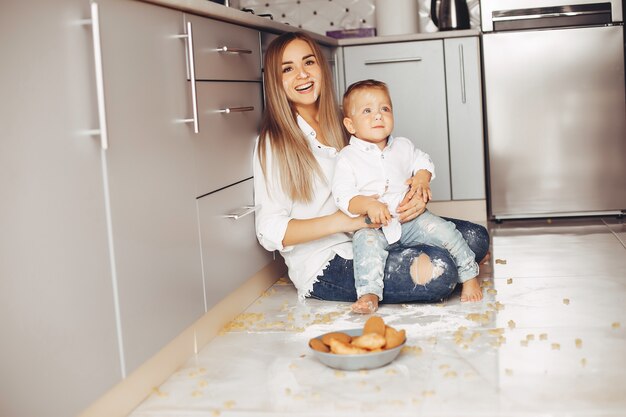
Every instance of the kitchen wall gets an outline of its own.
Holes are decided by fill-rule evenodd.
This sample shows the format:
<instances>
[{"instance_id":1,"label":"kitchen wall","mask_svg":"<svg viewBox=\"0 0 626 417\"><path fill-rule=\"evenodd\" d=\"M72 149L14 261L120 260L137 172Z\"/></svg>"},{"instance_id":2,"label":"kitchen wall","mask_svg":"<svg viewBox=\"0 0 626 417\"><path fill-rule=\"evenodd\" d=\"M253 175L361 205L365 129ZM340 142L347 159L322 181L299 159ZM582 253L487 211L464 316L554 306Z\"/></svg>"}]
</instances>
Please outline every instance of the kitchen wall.
<instances>
[{"instance_id":1,"label":"kitchen wall","mask_svg":"<svg viewBox=\"0 0 626 417\"><path fill-rule=\"evenodd\" d=\"M376 27L374 0L239 0L239 7L253 10L255 14L271 14L275 21L285 23L315 32L323 34L327 31L338 30L344 28L369 27ZM436 32L437 28L430 19L430 0L416 0L419 4L419 32ZM480 24L479 0L468 0L468 5L470 12L472 28L478 28ZM390 8L394 0L389 0Z\"/></svg>"}]
</instances>

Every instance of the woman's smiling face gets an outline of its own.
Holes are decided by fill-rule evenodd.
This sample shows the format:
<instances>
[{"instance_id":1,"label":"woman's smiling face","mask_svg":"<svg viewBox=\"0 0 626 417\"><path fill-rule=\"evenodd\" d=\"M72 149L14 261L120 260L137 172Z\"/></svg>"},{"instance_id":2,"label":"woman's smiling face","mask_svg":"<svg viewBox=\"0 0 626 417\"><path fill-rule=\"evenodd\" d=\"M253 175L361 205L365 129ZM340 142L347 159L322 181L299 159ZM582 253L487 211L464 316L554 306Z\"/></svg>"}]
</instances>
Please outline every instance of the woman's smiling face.
<instances>
[{"instance_id":1,"label":"woman's smiling face","mask_svg":"<svg viewBox=\"0 0 626 417\"><path fill-rule=\"evenodd\" d=\"M300 39L296 39L289 43L284 50L282 60L282 83L288 98L296 107L306 107L315 104L320 94L322 79L322 72L317 59L308 43Z\"/></svg>"}]
</instances>

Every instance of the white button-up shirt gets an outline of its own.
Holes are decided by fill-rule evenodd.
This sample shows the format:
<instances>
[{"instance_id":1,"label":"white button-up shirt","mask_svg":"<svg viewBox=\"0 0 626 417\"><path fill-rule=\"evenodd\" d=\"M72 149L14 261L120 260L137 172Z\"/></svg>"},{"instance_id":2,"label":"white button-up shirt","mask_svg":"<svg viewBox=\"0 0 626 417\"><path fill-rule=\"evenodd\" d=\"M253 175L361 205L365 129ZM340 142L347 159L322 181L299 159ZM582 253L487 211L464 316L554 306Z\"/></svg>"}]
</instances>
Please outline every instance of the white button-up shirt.
<instances>
[{"instance_id":1,"label":"white button-up shirt","mask_svg":"<svg viewBox=\"0 0 626 417\"><path fill-rule=\"evenodd\" d=\"M386 147L381 151L377 145L368 142L352 136L350 140L350 145L346 147L339 153L332 183L332 192L337 206L346 214L354 217L358 216L348 210L350 200L358 195L380 195L379 200L387 205L392 216L392 220L388 226L383 227L384 234L390 244L400 239L401 231L401 226L398 220L396 209L408 190L408 186L405 182L419 170L424 168L432 173L431 179L435 178L434 165L429 155L416 148L408 138L390 136Z\"/></svg>"},{"instance_id":2,"label":"white button-up shirt","mask_svg":"<svg viewBox=\"0 0 626 417\"><path fill-rule=\"evenodd\" d=\"M331 259L338 255L345 259L353 259L351 237L345 233L337 233L312 241L286 247L282 244L290 219L308 219L329 215L337 211L331 192L330 181L333 177L338 151L334 148L321 144L316 138L316 131L298 114L297 123L306 136L310 147L327 180L316 179L313 199L310 203L294 202L282 188L279 176L280 172L274 161L269 142L267 146L267 177L263 175L256 149L253 161L255 204L259 206L255 218L257 237L261 245L269 251L279 250L289 270L289 276L297 289L301 299L309 294L318 275L320 275Z\"/></svg>"}]
</instances>

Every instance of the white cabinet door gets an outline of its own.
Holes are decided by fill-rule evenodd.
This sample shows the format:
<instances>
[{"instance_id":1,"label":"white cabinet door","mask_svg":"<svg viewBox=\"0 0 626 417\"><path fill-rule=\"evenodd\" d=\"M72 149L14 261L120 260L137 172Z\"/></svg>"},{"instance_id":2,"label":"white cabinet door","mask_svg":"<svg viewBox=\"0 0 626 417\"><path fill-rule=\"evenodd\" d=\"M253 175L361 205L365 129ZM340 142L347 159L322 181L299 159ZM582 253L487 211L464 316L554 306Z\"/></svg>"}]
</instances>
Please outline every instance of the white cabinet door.
<instances>
[{"instance_id":1,"label":"white cabinet door","mask_svg":"<svg viewBox=\"0 0 626 417\"><path fill-rule=\"evenodd\" d=\"M118 284L125 359L128 374L157 352L204 313L204 305L195 195L196 190L193 147L194 136L191 125L179 122L192 114L186 76L185 40L176 36L184 33L184 18L181 12L133 1L111 0L102 3L100 13L105 83L106 108L108 113L109 147L106 153L117 280Z\"/></svg>"},{"instance_id":2,"label":"white cabinet door","mask_svg":"<svg viewBox=\"0 0 626 417\"><path fill-rule=\"evenodd\" d=\"M450 150L452 200L477 199L485 199L484 150L482 100L479 40L477 36L468 38L453 38L444 40L446 68L447 94Z\"/></svg>"},{"instance_id":3,"label":"white cabinet door","mask_svg":"<svg viewBox=\"0 0 626 417\"><path fill-rule=\"evenodd\" d=\"M450 168L448 138L443 42L439 40L343 47L346 87L356 81L371 78L383 81L389 86L394 109L395 123L394 136L404 136L412 140L417 147L430 155L435 164L436 178L431 184L434 200L451 200L450 183Z\"/></svg>"},{"instance_id":4,"label":"white cabinet door","mask_svg":"<svg viewBox=\"0 0 626 417\"><path fill-rule=\"evenodd\" d=\"M253 180L250 179L199 199L198 200L202 248L207 305L209 309L272 261L272 254L260 246L255 236L253 190Z\"/></svg>"},{"instance_id":5,"label":"white cabinet door","mask_svg":"<svg viewBox=\"0 0 626 417\"><path fill-rule=\"evenodd\" d=\"M0 370L0 415L16 417L35 416L59 417L77 415L122 378L115 319L113 291L108 252L100 141L85 132L98 128L91 27L76 23L91 17L88 0L30 1L9 0L2 2L0 17L0 39L2 54L0 70L0 187L2 198L0 205Z\"/></svg>"}]
</instances>

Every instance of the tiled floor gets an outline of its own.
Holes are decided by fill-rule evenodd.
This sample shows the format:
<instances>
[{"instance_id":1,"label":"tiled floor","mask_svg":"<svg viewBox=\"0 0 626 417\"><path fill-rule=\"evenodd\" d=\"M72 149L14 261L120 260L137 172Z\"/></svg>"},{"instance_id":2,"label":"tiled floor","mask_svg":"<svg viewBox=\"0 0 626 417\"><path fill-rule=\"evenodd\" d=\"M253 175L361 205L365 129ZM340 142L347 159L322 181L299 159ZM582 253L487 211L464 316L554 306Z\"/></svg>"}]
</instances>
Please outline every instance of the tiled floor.
<instances>
[{"instance_id":1,"label":"tiled floor","mask_svg":"<svg viewBox=\"0 0 626 417\"><path fill-rule=\"evenodd\" d=\"M352 315L346 303L307 301L304 305L297 302L294 287L282 279L197 355L152 394L131 416L135 417L228 416L561 416L626 416L626 222L614 218L567 220L510 221L499 225L491 224L491 263L481 266L485 297L482 303L460 304L457 293L444 303L435 305L384 305L378 312L389 325L407 330L408 346L391 365L371 371L341 372L326 367L313 358L306 344L311 337L332 330L360 327L367 317Z\"/></svg>"}]
</instances>

